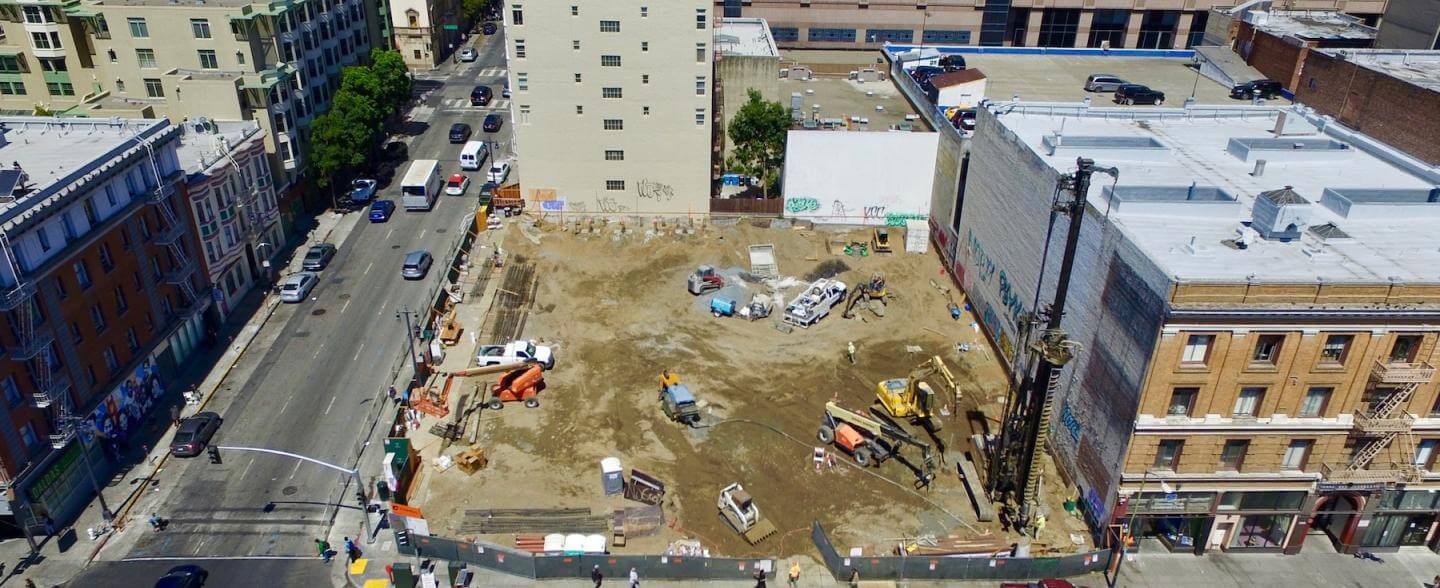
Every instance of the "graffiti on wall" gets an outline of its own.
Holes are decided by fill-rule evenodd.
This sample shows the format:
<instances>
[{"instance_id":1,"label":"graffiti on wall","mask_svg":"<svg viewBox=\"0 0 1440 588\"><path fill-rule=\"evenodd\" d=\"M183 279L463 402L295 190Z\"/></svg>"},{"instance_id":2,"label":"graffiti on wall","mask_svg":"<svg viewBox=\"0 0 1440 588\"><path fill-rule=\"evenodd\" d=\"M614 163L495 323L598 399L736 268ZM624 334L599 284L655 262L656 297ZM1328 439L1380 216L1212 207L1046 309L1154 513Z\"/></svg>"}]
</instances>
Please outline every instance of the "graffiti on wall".
<instances>
[{"instance_id":1,"label":"graffiti on wall","mask_svg":"<svg viewBox=\"0 0 1440 588\"><path fill-rule=\"evenodd\" d=\"M928 216L924 214L914 213L896 213L892 212L885 215L885 222L886 226L895 227L904 227L907 220L927 220Z\"/></svg>"},{"instance_id":2,"label":"graffiti on wall","mask_svg":"<svg viewBox=\"0 0 1440 588\"><path fill-rule=\"evenodd\" d=\"M967 230L965 244L967 253L972 262L972 269L976 279L987 284L995 283L999 293L1003 316L1012 328L1019 324L1026 312L1025 305L1020 296L1017 286L1004 269L1000 269L992 258L987 254L983 245L971 230Z\"/></svg>"},{"instance_id":3,"label":"graffiti on wall","mask_svg":"<svg viewBox=\"0 0 1440 588\"><path fill-rule=\"evenodd\" d=\"M639 197L650 200L663 201L669 201L674 199L674 190L671 185L647 179L642 179L636 183L636 192Z\"/></svg>"},{"instance_id":4,"label":"graffiti on wall","mask_svg":"<svg viewBox=\"0 0 1440 588\"><path fill-rule=\"evenodd\" d=\"M547 212L560 212L566 210L566 201L562 199L555 199L551 200L545 200L541 201L540 206L541 210Z\"/></svg>"},{"instance_id":5,"label":"graffiti on wall","mask_svg":"<svg viewBox=\"0 0 1440 588\"><path fill-rule=\"evenodd\" d=\"M596 198L596 205L598 212L606 214L612 214L627 213L631 211L631 207L619 203L615 198L609 197Z\"/></svg>"},{"instance_id":6,"label":"graffiti on wall","mask_svg":"<svg viewBox=\"0 0 1440 588\"><path fill-rule=\"evenodd\" d=\"M791 214L819 211L820 206L818 199L805 197L803 198L787 198L785 204L786 212Z\"/></svg>"}]
</instances>

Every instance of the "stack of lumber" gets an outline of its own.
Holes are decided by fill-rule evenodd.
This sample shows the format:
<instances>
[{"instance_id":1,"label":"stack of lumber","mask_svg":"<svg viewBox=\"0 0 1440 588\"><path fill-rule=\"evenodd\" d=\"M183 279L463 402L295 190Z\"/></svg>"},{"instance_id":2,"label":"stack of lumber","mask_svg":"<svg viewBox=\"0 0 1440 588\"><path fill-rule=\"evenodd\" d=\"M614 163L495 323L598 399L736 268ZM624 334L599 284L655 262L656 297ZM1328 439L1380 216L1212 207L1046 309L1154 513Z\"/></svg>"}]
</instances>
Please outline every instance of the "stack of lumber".
<instances>
[{"instance_id":1,"label":"stack of lumber","mask_svg":"<svg viewBox=\"0 0 1440 588\"><path fill-rule=\"evenodd\" d=\"M541 533L579 533L583 534L606 533L610 528L609 515L592 515L588 508L521 508L508 509L465 510L458 530L463 533L496 534Z\"/></svg>"},{"instance_id":2,"label":"stack of lumber","mask_svg":"<svg viewBox=\"0 0 1440 588\"><path fill-rule=\"evenodd\" d=\"M964 538L953 535L936 538L932 541L904 541L900 546L901 555L920 556L957 556L991 554L1010 551L1010 543L1003 538L987 533L987 534Z\"/></svg>"}]
</instances>

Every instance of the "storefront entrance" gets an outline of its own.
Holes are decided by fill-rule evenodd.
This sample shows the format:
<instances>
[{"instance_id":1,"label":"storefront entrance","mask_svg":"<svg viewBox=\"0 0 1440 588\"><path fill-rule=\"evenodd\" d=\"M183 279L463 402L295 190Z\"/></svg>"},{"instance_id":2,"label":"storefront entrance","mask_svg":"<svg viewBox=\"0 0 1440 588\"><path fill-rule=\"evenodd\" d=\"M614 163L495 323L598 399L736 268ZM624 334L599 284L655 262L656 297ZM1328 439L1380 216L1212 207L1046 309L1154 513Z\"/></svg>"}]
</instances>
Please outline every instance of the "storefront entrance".
<instances>
[{"instance_id":1,"label":"storefront entrance","mask_svg":"<svg viewBox=\"0 0 1440 588\"><path fill-rule=\"evenodd\" d=\"M1359 498L1349 495L1334 495L1323 498L1323 502L1317 510L1312 528L1322 531L1328 538L1336 551L1343 551L1343 546L1351 540L1350 535L1354 527L1354 523L1362 508L1363 504Z\"/></svg>"},{"instance_id":2,"label":"storefront entrance","mask_svg":"<svg viewBox=\"0 0 1440 588\"><path fill-rule=\"evenodd\" d=\"M1428 490L1388 490L1382 496L1379 504L1360 540L1360 545L1368 549L1381 549L1414 546L1426 546L1430 541L1437 518L1436 501L1440 493Z\"/></svg>"}]
</instances>

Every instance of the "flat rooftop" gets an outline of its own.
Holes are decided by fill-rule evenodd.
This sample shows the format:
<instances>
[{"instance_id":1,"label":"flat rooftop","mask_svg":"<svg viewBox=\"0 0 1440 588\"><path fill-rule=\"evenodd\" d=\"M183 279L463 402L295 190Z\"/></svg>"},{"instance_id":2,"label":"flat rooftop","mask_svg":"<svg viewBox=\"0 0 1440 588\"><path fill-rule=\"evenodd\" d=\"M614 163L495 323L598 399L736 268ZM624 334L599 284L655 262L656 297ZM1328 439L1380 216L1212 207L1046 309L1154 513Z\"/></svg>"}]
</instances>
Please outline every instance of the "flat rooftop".
<instances>
[{"instance_id":1,"label":"flat rooftop","mask_svg":"<svg viewBox=\"0 0 1440 588\"><path fill-rule=\"evenodd\" d=\"M202 172L211 167L227 153L234 149L246 139L258 134L260 130L257 123L250 121L190 121L181 125L183 129L177 153L180 165L190 174Z\"/></svg>"},{"instance_id":2,"label":"flat rooftop","mask_svg":"<svg viewBox=\"0 0 1440 588\"><path fill-rule=\"evenodd\" d=\"M1119 169L1118 183L1097 173L1087 197L1096 210L1109 211L1109 219L1168 275L1179 281L1274 282L1440 282L1440 251L1435 228L1440 222L1440 168L1428 167L1364 137L1332 125L1323 133L1289 107L1283 136L1273 134L1281 108L1240 106L1154 109L1084 108L1076 104L1020 104L996 104L999 120L1054 169L1068 174L1080 155ZM1300 237L1289 242L1252 236L1247 249L1235 247L1243 223L1262 217L1255 208L1260 194L1288 188L1309 202L1301 206ZM1296 201L1273 193L1266 202ZM1266 160L1262 174L1255 176L1256 160ZM1062 140L1054 139L1063 126Z\"/></svg>"},{"instance_id":3,"label":"flat rooftop","mask_svg":"<svg viewBox=\"0 0 1440 588\"><path fill-rule=\"evenodd\" d=\"M779 52L767 23L763 18L722 18L720 28L715 34L715 49L725 55L760 57L779 57Z\"/></svg>"},{"instance_id":4,"label":"flat rooftop","mask_svg":"<svg viewBox=\"0 0 1440 588\"><path fill-rule=\"evenodd\" d=\"M1307 40L1363 40L1376 38L1378 30L1365 25L1360 19L1343 13L1332 11L1299 11L1271 10L1269 11L1249 11L1244 14L1245 21L1266 32L1278 36L1293 36Z\"/></svg>"},{"instance_id":5,"label":"flat rooftop","mask_svg":"<svg viewBox=\"0 0 1440 588\"><path fill-rule=\"evenodd\" d=\"M1324 53L1433 91L1440 92L1440 51L1434 50L1338 49L1315 49Z\"/></svg>"}]
</instances>

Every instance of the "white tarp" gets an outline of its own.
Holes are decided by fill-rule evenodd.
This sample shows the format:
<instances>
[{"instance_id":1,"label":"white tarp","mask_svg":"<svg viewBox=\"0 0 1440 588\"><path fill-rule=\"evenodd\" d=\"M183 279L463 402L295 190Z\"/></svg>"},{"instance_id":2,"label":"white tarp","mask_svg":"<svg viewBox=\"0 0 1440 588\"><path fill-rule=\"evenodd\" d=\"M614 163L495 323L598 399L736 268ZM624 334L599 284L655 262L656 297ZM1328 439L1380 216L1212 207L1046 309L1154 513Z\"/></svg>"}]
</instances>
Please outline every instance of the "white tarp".
<instances>
[{"instance_id":1,"label":"white tarp","mask_svg":"<svg viewBox=\"0 0 1440 588\"><path fill-rule=\"evenodd\" d=\"M784 175L785 217L821 223L904 227L907 219L928 219L936 165L938 134L931 132L857 132L793 130L788 133Z\"/></svg>"}]
</instances>

